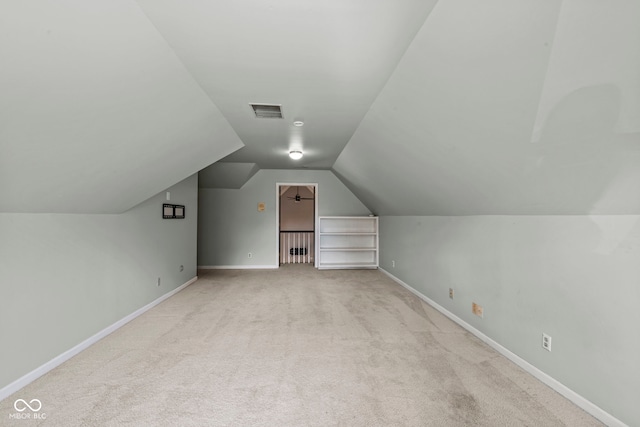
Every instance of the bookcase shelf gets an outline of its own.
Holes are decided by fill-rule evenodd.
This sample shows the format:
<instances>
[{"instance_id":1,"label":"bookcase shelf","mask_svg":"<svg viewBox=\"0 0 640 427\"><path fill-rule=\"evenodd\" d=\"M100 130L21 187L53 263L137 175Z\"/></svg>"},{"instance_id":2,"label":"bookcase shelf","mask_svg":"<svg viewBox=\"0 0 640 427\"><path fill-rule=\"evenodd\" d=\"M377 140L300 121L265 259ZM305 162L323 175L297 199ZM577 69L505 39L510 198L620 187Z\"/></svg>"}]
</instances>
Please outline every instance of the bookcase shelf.
<instances>
[{"instance_id":1,"label":"bookcase shelf","mask_svg":"<svg viewBox=\"0 0 640 427\"><path fill-rule=\"evenodd\" d=\"M379 251L378 246L378 217L346 217L319 217L319 250L318 269L373 269L378 268Z\"/></svg>"}]
</instances>

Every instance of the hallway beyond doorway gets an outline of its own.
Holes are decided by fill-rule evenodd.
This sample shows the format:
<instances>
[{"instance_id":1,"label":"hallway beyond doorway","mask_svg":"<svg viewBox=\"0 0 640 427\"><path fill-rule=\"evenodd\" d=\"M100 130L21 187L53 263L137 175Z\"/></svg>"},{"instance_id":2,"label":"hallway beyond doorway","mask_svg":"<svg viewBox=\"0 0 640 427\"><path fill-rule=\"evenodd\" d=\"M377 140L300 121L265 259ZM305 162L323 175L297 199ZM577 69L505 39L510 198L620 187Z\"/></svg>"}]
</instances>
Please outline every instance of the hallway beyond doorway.
<instances>
[{"instance_id":1,"label":"hallway beyond doorway","mask_svg":"<svg viewBox=\"0 0 640 427\"><path fill-rule=\"evenodd\" d=\"M278 184L278 203L279 265L288 264L315 264L316 199L317 184Z\"/></svg>"}]
</instances>

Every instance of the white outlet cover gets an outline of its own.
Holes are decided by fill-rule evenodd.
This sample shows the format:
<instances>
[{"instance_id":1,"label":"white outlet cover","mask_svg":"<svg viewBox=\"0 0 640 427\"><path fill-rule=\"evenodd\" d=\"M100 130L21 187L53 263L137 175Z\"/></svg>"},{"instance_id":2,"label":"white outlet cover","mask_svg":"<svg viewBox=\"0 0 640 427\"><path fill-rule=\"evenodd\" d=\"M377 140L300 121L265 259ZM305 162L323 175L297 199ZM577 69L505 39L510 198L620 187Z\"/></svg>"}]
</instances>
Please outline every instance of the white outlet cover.
<instances>
[{"instance_id":1,"label":"white outlet cover","mask_svg":"<svg viewBox=\"0 0 640 427\"><path fill-rule=\"evenodd\" d=\"M551 352L552 337L544 333L542 335L542 347L547 350Z\"/></svg>"}]
</instances>

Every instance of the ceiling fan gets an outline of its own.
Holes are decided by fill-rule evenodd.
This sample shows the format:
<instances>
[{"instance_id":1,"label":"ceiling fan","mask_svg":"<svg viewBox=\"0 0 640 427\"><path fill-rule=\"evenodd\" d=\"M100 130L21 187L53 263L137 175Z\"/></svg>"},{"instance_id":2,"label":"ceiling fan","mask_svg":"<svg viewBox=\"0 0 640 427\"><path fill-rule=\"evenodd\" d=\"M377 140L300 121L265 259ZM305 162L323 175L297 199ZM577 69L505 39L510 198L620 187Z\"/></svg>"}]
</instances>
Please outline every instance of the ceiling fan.
<instances>
[{"instance_id":1,"label":"ceiling fan","mask_svg":"<svg viewBox=\"0 0 640 427\"><path fill-rule=\"evenodd\" d=\"M297 203L301 201L302 200L314 200L314 198L312 197L301 197L299 193L299 187L296 187L296 193L295 197L288 196L287 198L291 200L295 200L295 203Z\"/></svg>"}]
</instances>

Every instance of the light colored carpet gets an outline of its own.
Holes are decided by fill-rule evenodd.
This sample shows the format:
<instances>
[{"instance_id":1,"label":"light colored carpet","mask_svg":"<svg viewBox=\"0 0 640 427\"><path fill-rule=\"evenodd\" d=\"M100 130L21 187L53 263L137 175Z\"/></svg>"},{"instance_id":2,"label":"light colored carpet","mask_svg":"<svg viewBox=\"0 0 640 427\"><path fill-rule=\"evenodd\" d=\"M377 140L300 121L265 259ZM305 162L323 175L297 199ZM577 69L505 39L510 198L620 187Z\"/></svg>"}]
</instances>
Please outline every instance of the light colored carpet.
<instances>
[{"instance_id":1,"label":"light colored carpet","mask_svg":"<svg viewBox=\"0 0 640 427\"><path fill-rule=\"evenodd\" d=\"M197 282L0 403L0 425L99 426L104 425L231 426L598 426L599 422L551 390L378 271L319 271L307 266L295 265L269 271L204 271ZM43 422L7 419L16 398L40 399L47 417Z\"/></svg>"}]
</instances>

